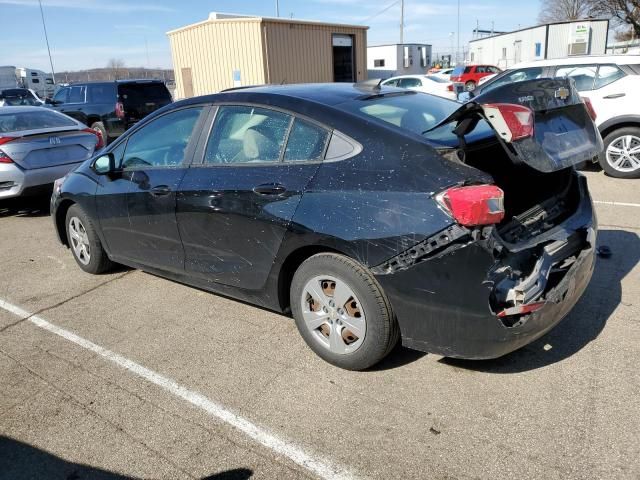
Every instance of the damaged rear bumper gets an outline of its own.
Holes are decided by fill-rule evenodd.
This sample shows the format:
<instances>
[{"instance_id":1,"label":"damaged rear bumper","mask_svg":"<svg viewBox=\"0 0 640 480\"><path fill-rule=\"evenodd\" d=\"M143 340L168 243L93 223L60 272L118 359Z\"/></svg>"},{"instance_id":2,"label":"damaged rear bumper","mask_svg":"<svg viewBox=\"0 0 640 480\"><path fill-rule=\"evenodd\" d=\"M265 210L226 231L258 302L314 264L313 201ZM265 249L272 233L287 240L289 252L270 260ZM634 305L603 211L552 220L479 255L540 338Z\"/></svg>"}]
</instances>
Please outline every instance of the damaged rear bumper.
<instances>
[{"instance_id":1,"label":"damaged rear bumper","mask_svg":"<svg viewBox=\"0 0 640 480\"><path fill-rule=\"evenodd\" d=\"M389 297L401 329L403 346L449 357L473 359L486 359L500 357L533 341L546 333L559 323L575 305L588 285L594 268L596 229L596 221L584 178L579 178L580 196L579 206L573 215L526 246L539 258L517 287L527 287L524 303L537 302L535 311L515 316L501 317L506 309L495 307L496 282L491 280L497 264L495 253L480 236L461 238L448 247L399 267L374 269L376 277ZM552 282L548 280L553 258L556 263L563 260L560 250L564 242L568 246L564 249L572 263ZM541 284L536 288L536 276Z\"/></svg>"}]
</instances>

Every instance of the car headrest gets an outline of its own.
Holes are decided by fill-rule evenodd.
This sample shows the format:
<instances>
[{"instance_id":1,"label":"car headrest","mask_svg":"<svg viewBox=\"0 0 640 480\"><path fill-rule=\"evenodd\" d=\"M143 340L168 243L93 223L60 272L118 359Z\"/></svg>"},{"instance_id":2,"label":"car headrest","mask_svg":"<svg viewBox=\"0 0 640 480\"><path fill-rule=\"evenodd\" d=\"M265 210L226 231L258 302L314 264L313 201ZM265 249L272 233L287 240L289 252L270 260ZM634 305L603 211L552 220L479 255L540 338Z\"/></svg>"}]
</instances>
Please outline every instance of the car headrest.
<instances>
[{"instance_id":1,"label":"car headrest","mask_svg":"<svg viewBox=\"0 0 640 480\"><path fill-rule=\"evenodd\" d=\"M264 160L272 160L275 151L277 155L277 145L266 136L254 128L250 128L245 131L243 138L243 152L247 160L253 160L257 159Z\"/></svg>"}]
</instances>

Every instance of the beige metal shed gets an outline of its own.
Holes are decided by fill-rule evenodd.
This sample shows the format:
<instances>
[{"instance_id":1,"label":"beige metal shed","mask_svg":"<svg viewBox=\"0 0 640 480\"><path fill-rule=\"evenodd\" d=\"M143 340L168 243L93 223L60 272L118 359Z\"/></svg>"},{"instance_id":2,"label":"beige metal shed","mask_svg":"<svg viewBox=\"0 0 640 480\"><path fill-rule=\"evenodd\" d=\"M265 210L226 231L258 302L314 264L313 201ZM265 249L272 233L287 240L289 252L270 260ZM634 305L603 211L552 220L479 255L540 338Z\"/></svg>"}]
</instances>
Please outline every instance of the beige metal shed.
<instances>
[{"instance_id":1,"label":"beige metal shed","mask_svg":"<svg viewBox=\"0 0 640 480\"><path fill-rule=\"evenodd\" d=\"M254 17L226 14L212 13L207 20L168 32L175 74L176 88L176 99L212 93L231 87L248 85L337 81L354 82L366 80L366 26L343 25L279 18Z\"/></svg>"}]
</instances>

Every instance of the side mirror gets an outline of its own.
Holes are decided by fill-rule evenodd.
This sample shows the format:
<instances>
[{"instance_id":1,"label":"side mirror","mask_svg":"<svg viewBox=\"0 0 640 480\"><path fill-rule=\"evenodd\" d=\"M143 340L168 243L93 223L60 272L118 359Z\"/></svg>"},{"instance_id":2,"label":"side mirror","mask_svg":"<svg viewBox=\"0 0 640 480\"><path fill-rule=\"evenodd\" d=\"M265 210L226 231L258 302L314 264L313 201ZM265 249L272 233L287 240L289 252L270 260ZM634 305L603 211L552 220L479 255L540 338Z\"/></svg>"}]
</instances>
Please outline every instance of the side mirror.
<instances>
[{"instance_id":1,"label":"side mirror","mask_svg":"<svg viewBox=\"0 0 640 480\"><path fill-rule=\"evenodd\" d=\"M116 172L115 158L112 153L108 153L98 157L93 164L93 169L97 174L102 175L107 175Z\"/></svg>"}]
</instances>

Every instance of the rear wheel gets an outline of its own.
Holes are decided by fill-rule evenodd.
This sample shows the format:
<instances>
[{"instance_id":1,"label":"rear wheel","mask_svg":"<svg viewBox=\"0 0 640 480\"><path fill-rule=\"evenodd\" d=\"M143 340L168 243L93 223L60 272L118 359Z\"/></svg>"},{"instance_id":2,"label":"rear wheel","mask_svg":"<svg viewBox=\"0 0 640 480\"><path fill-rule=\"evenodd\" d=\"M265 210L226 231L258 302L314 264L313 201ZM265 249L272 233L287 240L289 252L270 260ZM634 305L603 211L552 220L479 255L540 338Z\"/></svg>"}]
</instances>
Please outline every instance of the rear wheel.
<instances>
[{"instance_id":1,"label":"rear wheel","mask_svg":"<svg viewBox=\"0 0 640 480\"><path fill-rule=\"evenodd\" d=\"M604 153L600 155L599 161L601 166L608 175L618 178L640 178L640 128L636 127L625 127L613 131L604 138Z\"/></svg>"},{"instance_id":2,"label":"rear wheel","mask_svg":"<svg viewBox=\"0 0 640 480\"><path fill-rule=\"evenodd\" d=\"M105 272L112 268L113 264L108 257L101 244L100 240L90 219L79 205L74 205L69 208L66 217L66 227L68 242L73 254L74 258L81 269L88 273L97 274Z\"/></svg>"},{"instance_id":3,"label":"rear wheel","mask_svg":"<svg viewBox=\"0 0 640 480\"><path fill-rule=\"evenodd\" d=\"M311 349L326 361L339 367L351 370L362 370L374 365L385 357L398 341L399 331L388 300L374 277L362 266L348 257L331 253L321 253L306 260L295 273L291 287L291 308L300 334Z\"/></svg>"},{"instance_id":4,"label":"rear wheel","mask_svg":"<svg viewBox=\"0 0 640 480\"><path fill-rule=\"evenodd\" d=\"M465 83L465 87L466 91L470 92L476 89L476 84L475 82L470 80Z\"/></svg>"}]
</instances>

